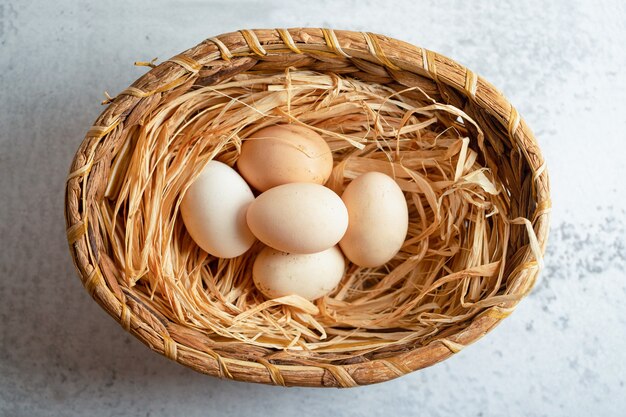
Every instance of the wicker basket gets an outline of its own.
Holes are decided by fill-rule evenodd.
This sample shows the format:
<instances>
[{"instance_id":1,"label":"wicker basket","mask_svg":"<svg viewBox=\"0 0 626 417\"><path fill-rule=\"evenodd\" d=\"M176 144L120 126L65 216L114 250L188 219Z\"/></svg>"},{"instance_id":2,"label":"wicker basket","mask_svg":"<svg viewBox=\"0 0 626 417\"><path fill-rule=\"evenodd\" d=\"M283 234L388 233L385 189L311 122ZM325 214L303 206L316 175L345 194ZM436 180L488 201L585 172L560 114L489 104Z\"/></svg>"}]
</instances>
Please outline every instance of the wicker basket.
<instances>
[{"instance_id":1,"label":"wicker basket","mask_svg":"<svg viewBox=\"0 0 626 417\"><path fill-rule=\"evenodd\" d=\"M459 64L434 52L377 34L313 28L299 28L286 30L243 30L207 39L198 45L156 66L113 99L90 129L76 154L67 180L66 201L67 239L82 283L94 299L128 331L155 351L202 373L244 381L270 384L324 387L351 387L386 381L439 362L481 337L511 313L518 301L530 291L539 271L548 233L550 204L548 176L542 156L532 133L513 106L491 84ZM117 262L101 219L102 202L113 188L120 188L117 156L132 146L122 142L126 132L148 123L154 109L164 100L172 100L195 88L217 85L247 71L283 72L289 67L333 71L369 82L426 90L473 118L485 133L485 150L507 183L512 214L528 220L516 221L508 243L506 275L501 292L508 294L499 303L473 310L469 319L425 341L398 344L386 349L373 349L345 360L328 360L315 356L290 355L288 348L284 352L214 335L163 314L156 306L163 295L157 292L149 299L124 277L128 274Z\"/></svg>"}]
</instances>

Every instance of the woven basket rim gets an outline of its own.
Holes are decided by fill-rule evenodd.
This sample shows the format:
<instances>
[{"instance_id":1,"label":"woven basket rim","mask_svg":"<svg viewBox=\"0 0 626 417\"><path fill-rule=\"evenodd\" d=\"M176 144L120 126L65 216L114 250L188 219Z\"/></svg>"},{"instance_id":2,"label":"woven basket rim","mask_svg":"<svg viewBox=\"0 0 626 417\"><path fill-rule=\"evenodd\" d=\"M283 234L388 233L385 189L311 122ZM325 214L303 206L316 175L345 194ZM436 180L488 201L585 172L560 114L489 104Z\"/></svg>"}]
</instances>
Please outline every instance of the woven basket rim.
<instances>
[{"instance_id":1,"label":"woven basket rim","mask_svg":"<svg viewBox=\"0 0 626 417\"><path fill-rule=\"evenodd\" d=\"M371 33L314 28L240 30L210 38L159 65L150 64L153 68L116 97L108 101L108 106L87 133L74 158L66 184L65 209L68 243L79 277L89 293L124 328L153 350L202 373L244 381L283 385L350 387L386 381L442 361L484 335L512 312L518 302L510 302L490 308L478 316L462 331L429 344L385 358L345 365L314 363L307 365L274 364L265 360L249 361L219 355L209 347L180 343L187 340L184 326L165 321L155 312L139 312L133 306L138 302L131 293L124 291L100 269L98 255L89 221L83 214L86 201L91 169L97 161L96 150L109 133L123 124L132 109L156 93L167 91L181 85L209 64L217 60L227 67L233 58L247 56L260 59L273 54L307 54L345 58L356 57L383 66L389 71L408 71L454 88L495 117L506 129L512 143L516 143L533 173L532 186L537 204L531 221L542 255L545 251L549 227L550 200L549 181L545 163L534 135L516 110L494 86L468 69L443 55L385 36ZM528 294L536 279L541 262L528 253L520 273L526 275L519 293Z\"/></svg>"}]
</instances>

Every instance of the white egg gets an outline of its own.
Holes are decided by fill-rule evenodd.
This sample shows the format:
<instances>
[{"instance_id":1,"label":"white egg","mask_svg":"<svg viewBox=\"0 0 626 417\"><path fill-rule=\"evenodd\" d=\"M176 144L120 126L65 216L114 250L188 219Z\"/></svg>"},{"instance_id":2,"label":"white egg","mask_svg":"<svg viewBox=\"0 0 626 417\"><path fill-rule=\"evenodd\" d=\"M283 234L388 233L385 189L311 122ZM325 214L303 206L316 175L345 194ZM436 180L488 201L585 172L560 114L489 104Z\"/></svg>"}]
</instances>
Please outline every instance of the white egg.
<instances>
[{"instance_id":1,"label":"white egg","mask_svg":"<svg viewBox=\"0 0 626 417\"><path fill-rule=\"evenodd\" d=\"M348 212L341 198L328 188L318 184L308 183L291 183L277 186L266 191L259 196L250 207L247 214L248 225L256 237L268 246L290 253L316 253L336 245L343 236L348 226Z\"/></svg>"},{"instance_id":2,"label":"white egg","mask_svg":"<svg viewBox=\"0 0 626 417\"><path fill-rule=\"evenodd\" d=\"M251 247L255 239L247 225L246 218L247 207L254 201L254 196L249 186L237 172L227 165L218 161L210 161L186 192L181 203L181 214L187 230L195 242L206 252L219 258L232 258L241 255Z\"/></svg>"},{"instance_id":3,"label":"white egg","mask_svg":"<svg viewBox=\"0 0 626 417\"><path fill-rule=\"evenodd\" d=\"M331 292L339 283L344 275L345 261L343 255L336 245L324 251L310 254L292 254L279 251L270 247L266 247L257 255L253 267L253 279L256 286L269 299L289 295L298 295L309 300L317 299Z\"/></svg>"}]
</instances>

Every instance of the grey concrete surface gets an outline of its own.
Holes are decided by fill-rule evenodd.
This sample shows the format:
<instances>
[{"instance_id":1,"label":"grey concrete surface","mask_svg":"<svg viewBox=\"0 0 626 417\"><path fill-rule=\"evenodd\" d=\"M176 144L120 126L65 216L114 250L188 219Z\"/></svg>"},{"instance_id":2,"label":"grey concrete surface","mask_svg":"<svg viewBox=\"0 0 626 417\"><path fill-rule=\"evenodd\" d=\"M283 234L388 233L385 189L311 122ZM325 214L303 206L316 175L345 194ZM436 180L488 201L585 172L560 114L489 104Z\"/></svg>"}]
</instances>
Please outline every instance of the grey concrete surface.
<instances>
[{"instance_id":1,"label":"grey concrete surface","mask_svg":"<svg viewBox=\"0 0 626 417\"><path fill-rule=\"evenodd\" d=\"M56 1L0 0L0 416L239 416L250 415L417 416L553 416L626 416L626 180L626 75L626 3L619 1L399 1L395 2L319 0L315 2L243 1ZM224 381L200 375L153 353L125 332L90 299L77 279L66 247L63 217L64 180L72 157L84 133L101 110L102 91L120 92L144 71L131 65L134 60L165 59L211 35L243 28L317 26L380 32L444 53L478 72L503 90L534 129L547 158L553 186L553 227L543 275L534 292L494 332L444 363L385 384L349 390L286 389Z\"/></svg>"}]
</instances>

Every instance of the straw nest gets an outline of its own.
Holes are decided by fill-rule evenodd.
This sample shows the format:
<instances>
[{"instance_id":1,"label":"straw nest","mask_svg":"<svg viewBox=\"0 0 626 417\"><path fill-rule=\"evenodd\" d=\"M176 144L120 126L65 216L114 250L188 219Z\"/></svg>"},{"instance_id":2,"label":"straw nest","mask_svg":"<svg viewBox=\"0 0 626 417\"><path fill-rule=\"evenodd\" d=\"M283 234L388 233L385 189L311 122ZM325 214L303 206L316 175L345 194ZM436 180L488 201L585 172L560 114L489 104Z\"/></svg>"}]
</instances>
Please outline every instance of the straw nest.
<instances>
[{"instance_id":1,"label":"straw nest","mask_svg":"<svg viewBox=\"0 0 626 417\"><path fill-rule=\"evenodd\" d=\"M212 38L154 68L110 102L78 150L68 179L66 209L70 247L84 285L97 301L128 330L158 352L202 372L243 380L285 385L352 386L383 381L438 362L486 333L528 293L540 267L548 228L549 190L545 165L531 133L512 106L489 83L445 57L379 35L317 29L242 31ZM386 266L370 269L349 264L343 280L333 293L312 303L296 296L267 301L254 287L250 268L260 244L238 258L226 260L206 255L190 238L178 213L183 194L208 161L216 159L234 166L244 140L257 130L278 123L304 124L324 136L333 152L335 167L327 185L339 194L352 179L366 171L380 171L394 177L405 194L409 210L409 234L400 252Z\"/></svg>"}]
</instances>

